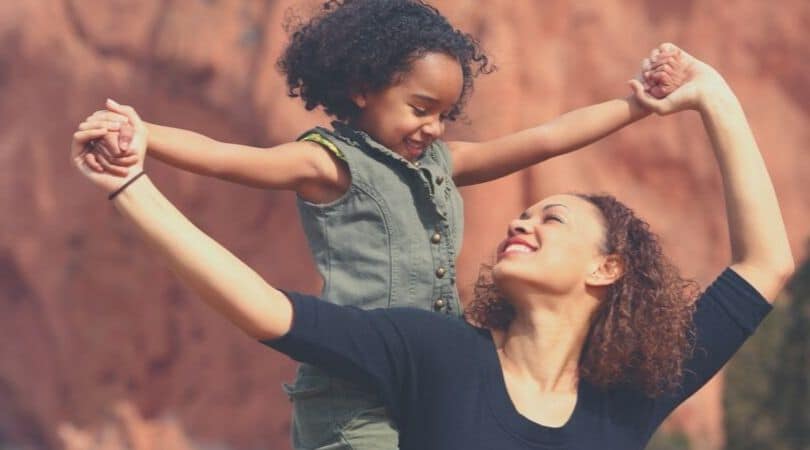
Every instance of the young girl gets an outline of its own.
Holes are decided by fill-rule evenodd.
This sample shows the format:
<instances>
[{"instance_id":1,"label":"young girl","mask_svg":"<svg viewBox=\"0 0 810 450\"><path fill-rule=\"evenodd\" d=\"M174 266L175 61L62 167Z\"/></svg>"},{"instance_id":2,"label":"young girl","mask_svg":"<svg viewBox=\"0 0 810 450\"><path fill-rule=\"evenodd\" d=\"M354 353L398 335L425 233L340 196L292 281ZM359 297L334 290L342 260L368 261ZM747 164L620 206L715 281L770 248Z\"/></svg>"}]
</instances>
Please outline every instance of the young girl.
<instances>
[{"instance_id":1,"label":"young girl","mask_svg":"<svg viewBox=\"0 0 810 450\"><path fill-rule=\"evenodd\" d=\"M442 142L445 123L457 118L471 92L475 75L493 70L474 39L452 27L436 9L418 0L334 0L325 2L323 12L295 30L279 65L287 80L290 95L301 97L307 109L321 107L336 119L331 130L318 127L303 133L298 141L264 149L219 142L192 132L147 123L149 153L178 168L263 188L291 190L297 193L299 210L311 250L324 283L322 297L339 304L368 308L409 306L457 316L462 312L456 287L455 261L461 246L463 230L462 200L457 187L491 181L549 158L580 148L649 114L632 97L617 99L571 112L548 123L487 142ZM377 394L361 386L329 376L314 366L301 365L295 384L285 387L294 404L293 442L296 449L328 448L396 449L397 437ZM119 158L126 157L126 139L118 149L108 138L84 157L87 165L97 171L112 171ZM97 111L81 127L87 129L104 125L116 131L126 119L117 104L108 103L109 111ZM677 72L671 69L671 78L646 87L656 96L663 96L677 86ZM653 59L663 60L675 51L665 46L653 51Z\"/></svg>"}]
</instances>

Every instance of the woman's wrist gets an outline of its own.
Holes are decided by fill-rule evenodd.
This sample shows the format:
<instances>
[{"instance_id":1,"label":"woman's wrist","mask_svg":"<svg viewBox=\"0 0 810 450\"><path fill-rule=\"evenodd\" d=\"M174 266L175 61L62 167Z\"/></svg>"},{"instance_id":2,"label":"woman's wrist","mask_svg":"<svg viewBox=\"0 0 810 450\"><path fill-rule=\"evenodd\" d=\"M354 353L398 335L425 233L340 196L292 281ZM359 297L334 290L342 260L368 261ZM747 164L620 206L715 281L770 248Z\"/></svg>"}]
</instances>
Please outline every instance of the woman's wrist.
<instances>
[{"instance_id":1,"label":"woman's wrist","mask_svg":"<svg viewBox=\"0 0 810 450\"><path fill-rule=\"evenodd\" d=\"M145 178L145 171L141 168L131 176L126 179L122 184L108 194L108 200L113 200L122 194L129 189L130 189L133 184L137 183L139 179Z\"/></svg>"},{"instance_id":2,"label":"woman's wrist","mask_svg":"<svg viewBox=\"0 0 810 450\"><path fill-rule=\"evenodd\" d=\"M741 108L740 104L736 96L730 88L725 83L721 83L702 94L700 99L696 108L703 116L713 116L717 114L723 114Z\"/></svg>"}]
</instances>

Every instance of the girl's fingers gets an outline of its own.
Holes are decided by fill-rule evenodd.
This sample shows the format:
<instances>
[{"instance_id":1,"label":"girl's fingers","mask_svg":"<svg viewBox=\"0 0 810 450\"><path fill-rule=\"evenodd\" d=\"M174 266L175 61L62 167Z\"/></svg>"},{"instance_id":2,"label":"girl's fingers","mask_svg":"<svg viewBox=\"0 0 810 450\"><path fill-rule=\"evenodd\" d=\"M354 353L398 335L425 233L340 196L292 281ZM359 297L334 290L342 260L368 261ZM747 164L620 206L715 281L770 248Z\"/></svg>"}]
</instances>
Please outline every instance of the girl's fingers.
<instances>
[{"instance_id":1,"label":"girl's fingers","mask_svg":"<svg viewBox=\"0 0 810 450\"><path fill-rule=\"evenodd\" d=\"M666 57L658 58L658 60L652 63L650 70L658 70L659 68L668 67L671 69L677 66L678 63L675 58L671 56Z\"/></svg>"},{"instance_id":2,"label":"girl's fingers","mask_svg":"<svg viewBox=\"0 0 810 450\"><path fill-rule=\"evenodd\" d=\"M107 99L106 105L108 109L113 112L125 116L134 127L140 127L142 123L140 118L136 112L131 106L118 104L118 103L111 99Z\"/></svg>"},{"instance_id":3,"label":"girl's fingers","mask_svg":"<svg viewBox=\"0 0 810 450\"><path fill-rule=\"evenodd\" d=\"M134 136L134 128L128 123L123 125L121 129L119 130L118 143L119 148L123 151L127 151L129 149L129 145L132 140Z\"/></svg>"},{"instance_id":4,"label":"girl's fingers","mask_svg":"<svg viewBox=\"0 0 810 450\"><path fill-rule=\"evenodd\" d=\"M641 69L642 73L651 70L652 66L652 61L648 58L644 58L642 61L641 65Z\"/></svg>"},{"instance_id":5,"label":"girl's fingers","mask_svg":"<svg viewBox=\"0 0 810 450\"><path fill-rule=\"evenodd\" d=\"M111 161L118 157L121 153L120 151L116 153L115 149L111 149L109 143L107 136L110 136L105 134L105 137L97 142L97 144L95 147L96 153L101 155L101 156L108 161Z\"/></svg>"}]
</instances>

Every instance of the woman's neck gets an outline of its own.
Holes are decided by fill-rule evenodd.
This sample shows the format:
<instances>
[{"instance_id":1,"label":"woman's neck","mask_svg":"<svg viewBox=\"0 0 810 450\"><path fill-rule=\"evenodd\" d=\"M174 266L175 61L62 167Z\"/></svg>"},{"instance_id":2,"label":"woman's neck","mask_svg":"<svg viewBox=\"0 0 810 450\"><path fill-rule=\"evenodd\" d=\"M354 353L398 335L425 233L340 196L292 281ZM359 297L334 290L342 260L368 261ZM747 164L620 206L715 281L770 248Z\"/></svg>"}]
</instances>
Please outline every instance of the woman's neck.
<instances>
[{"instance_id":1,"label":"woman's neck","mask_svg":"<svg viewBox=\"0 0 810 450\"><path fill-rule=\"evenodd\" d=\"M589 330L591 309L579 308L553 308L531 307L517 310L513 321L506 330L493 333L503 369L507 376L535 384L537 389L546 392L564 392L577 391L579 359ZM570 304L582 304L577 301Z\"/></svg>"}]
</instances>

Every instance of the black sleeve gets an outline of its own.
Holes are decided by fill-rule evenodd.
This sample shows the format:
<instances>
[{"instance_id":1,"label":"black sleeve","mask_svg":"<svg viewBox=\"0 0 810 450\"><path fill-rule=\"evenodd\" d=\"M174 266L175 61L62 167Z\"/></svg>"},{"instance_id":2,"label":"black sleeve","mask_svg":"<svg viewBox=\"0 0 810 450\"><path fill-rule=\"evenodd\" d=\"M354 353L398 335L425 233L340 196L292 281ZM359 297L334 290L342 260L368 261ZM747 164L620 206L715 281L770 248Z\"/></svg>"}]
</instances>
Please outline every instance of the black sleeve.
<instances>
[{"instance_id":1,"label":"black sleeve","mask_svg":"<svg viewBox=\"0 0 810 450\"><path fill-rule=\"evenodd\" d=\"M287 293L295 311L292 329L282 338L261 342L299 361L315 365L337 376L362 384L369 384L376 387L389 408L389 412L396 421L414 382L417 360L415 356L430 349L415 348L422 339L415 337L436 328L437 319L429 312L406 309L383 309L366 311L353 307L340 306L309 296L293 293Z\"/></svg>"},{"instance_id":2,"label":"black sleeve","mask_svg":"<svg viewBox=\"0 0 810 450\"><path fill-rule=\"evenodd\" d=\"M695 335L694 353L685 365L682 387L672 395L662 397L655 402L653 418L653 429L676 407L709 381L737 351L770 311L772 307L757 290L733 270L728 268L713 282L698 300L694 317Z\"/></svg>"}]
</instances>

